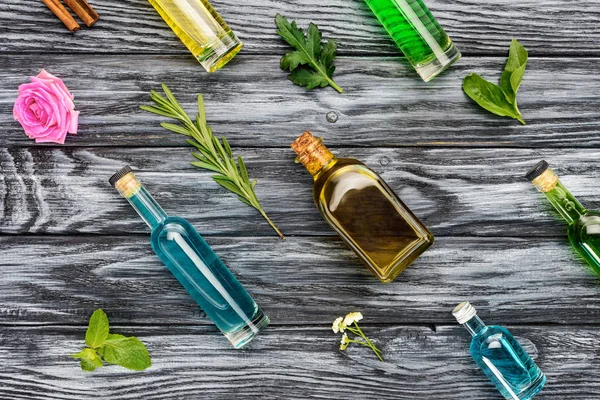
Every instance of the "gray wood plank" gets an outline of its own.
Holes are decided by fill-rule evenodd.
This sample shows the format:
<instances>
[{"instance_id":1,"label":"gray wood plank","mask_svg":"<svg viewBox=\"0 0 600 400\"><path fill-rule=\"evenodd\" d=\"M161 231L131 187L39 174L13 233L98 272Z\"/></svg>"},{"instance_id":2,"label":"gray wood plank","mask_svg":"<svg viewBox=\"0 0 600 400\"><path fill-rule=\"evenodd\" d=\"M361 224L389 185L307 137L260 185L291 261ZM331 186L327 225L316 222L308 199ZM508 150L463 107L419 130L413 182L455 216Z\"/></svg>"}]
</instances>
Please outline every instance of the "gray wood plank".
<instances>
[{"instance_id":1,"label":"gray wood plank","mask_svg":"<svg viewBox=\"0 0 600 400\"><path fill-rule=\"evenodd\" d=\"M510 38L517 37L534 55L600 55L597 43L600 37L597 21L600 17L600 4L597 0L579 1L541 0L537 1L485 0L428 0L427 4L461 50L467 54L505 54ZM0 51L17 53L28 52L72 52L82 54L103 52L116 53L185 54L186 50L146 0L125 0L117 2L106 0L95 0L91 2L100 14L101 20L91 29L82 29L73 35L39 2L32 3L19 0L4 0L0 6ZM267 0L252 0L241 2L233 0L213 0L213 4L245 44L245 54L280 54L288 48L276 35L273 19L277 11L305 26L311 21L317 23L327 37L333 37L338 41L340 54L399 54L398 50L363 1L329 0L326 5L317 0L308 0L301 2Z\"/></svg>"},{"instance_id":2,"label":"gray wood plank","mask_svg":"<svg viewBox=\"0 0 600 400\"><path fill-rule=\"evenodd\" d=\"M189 112L195 112L197 92L204 92L209 121L218 135L225 135L234 146L269 147L285 147L304 130L309 129L325 136L329 144L343 146L444 146L577 147L600 146L600 99L593 94L600 91L600 76L588 72L596 69L599 59L531 59L519 95L519 106L528 125L524 126L512 119L498 117L483 110L464 94L461 87L463 77L474 70L493 81L498 79L505 58L467 58L433 82L424 83L398 58L343 58L339 59L336 79L346 92L340 95L331 88L317 89L310 92L289 82L279 67L278 57L240 57L228 68L216 74L206 74L194 60L178 56L99 56L85 59L72 56L0 55L0 123L3 127L0 146L33 145L11 114L19 85L43 68L63 78L76 97L76 107L81 111L79 135L67 138L67 146L175 146L184 144L182 137L161 128L159 124L164 118L141 111L139 105L149 103L148 95L151 89L159 89L161 81L169 85ZM329 123L326 117L329 112L336 114L337 122Z\"/></svg>"},{"instance_id":3,"label":"gray wood plank","mask_svg":"<svg viewBox=\"0 0 600 400\"><path fill-rule=\"evenodd\" d=\"M0 183L0 233L97 233L106 234L147 233L147 227L131 207L107 182L109 176L124 165L132 165L149 190L169 213L187 218L205 235L275 236L274 232L255 210L241 203L234 195L217 185L211 178L211 173L189 165L191 157L189 148L32 148L0 149L0 168L2 172ZM337 155L358 158L379 172L405 203L438 235L516 236L563 237L566 229L544 197L524 177L525 172L539 160L545 157L554 166L568 188L590 209L600 209L596 186L599 151L570 149L550 150L421 148L384 149L332 147ZM311 177L301 165L293 164L294 154L291 149L236 149L236 153L246 158L251 177L258 178L257 193L267 213L286 235L334 235L313 205Z\"/></svg>"},{"instance_id":4,"label":"gray wood plank","mask_svg":"<svg viewBox=\"0 0 600 400\"><path fill-rule=\"evenodd\" d=\"M600 318L599 281L572 252L566 239L461 238L441 236L434 246L390 284L382 284L365 269L339 239L331 238L289 238L285 243L275 238L246 238L212 237L207 240L268 315L274 325L329 324L338 314L359 310L372 322L389 324L404 323L436 324L454 322L449 310L462 300L470 300L484 313L513 324L551 323L566 324L596 324ZM146 236L56 237L5 236L0 238L0 325L41 323L86 324L91 312L99 307L111 314L114 323L213 325L154 254Z\"/></svg>"},{"instance_id":5,"label":"gray wood plank","mask_svg":"<svg viewBox=\"0 0 600 400\"><path fill-rule=\"evenodd\" d=\"M219 399L238 397L257 399L304 399L308 398L363 399L412 399L421 398L486 400L502 398L472 361L468 352L469 334L459 326L438 327L436 333L425 327L372 327L366 319L362 327L382 349L387 361L381 364L366 348L349 347L344 354L337 350L338 338L328 328L269 328L246 350L235 350L216 332L205 328L171 327L162 329L138 327L116 327L115 332L136 335L146 343L153 358L153 367L142 373L128 372L117 366L108 366L91 373L80 371L78 363L67 355L83 347L84 328L58 327L7 328L0 332L0 347L8 355L0 365L0 396L4 399L85 399L93 393L95 398L126 399L188 399L197 397ZM600 335L596 328L570 327L508 326L547 375L548 382L539 399L577 400L599 398L600 390L596 377L596 350L600 344ZM493 315L483 315L490 322L503 322Z\"/></svg>"}]
</instances>

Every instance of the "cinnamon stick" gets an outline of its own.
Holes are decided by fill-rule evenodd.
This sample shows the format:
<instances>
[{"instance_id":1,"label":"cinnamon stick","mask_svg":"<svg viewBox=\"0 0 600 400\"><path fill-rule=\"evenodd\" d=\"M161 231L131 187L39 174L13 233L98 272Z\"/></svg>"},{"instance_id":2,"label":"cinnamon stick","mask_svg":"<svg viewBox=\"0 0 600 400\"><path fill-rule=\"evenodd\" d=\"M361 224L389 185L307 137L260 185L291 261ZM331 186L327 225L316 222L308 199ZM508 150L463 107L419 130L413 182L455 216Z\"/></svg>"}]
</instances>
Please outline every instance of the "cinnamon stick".
<instances>
[{"instance_id":1,"label":"cinnamon stick","mask_svg":"<svg viewBox=\"0 0 600 400\"><path fill-rule=\"evenodd\" d=\"M80 27L80 26L66 8L62 4L59 0L42 0L43 3L52 11L54 15L58 17L71 32L77 31Z\"/></svg>"},{"instance_id":2,"label":"cinnamon stick","mask_svg":"<svg viewBox=\"0 0 600 400\"><path fill-rule=\"evenodd\" d=\"M98 14L89 4L86 0L63 0L67 6L71 8L80 19L89 27L93 25L99 18Z\"/></svg>"}]
</instances>

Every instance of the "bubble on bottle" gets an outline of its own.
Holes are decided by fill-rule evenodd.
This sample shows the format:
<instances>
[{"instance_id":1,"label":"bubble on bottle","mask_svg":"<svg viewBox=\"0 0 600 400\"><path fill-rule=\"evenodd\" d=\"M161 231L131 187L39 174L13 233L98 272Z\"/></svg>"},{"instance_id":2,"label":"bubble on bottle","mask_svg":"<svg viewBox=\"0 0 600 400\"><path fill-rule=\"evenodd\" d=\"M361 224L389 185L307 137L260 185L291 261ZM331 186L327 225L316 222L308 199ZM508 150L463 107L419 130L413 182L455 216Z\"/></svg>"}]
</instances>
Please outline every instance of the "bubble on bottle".
<instances>
[{"instance_id":1,"label":"bubble on bottle","mask_svg":"<svg viewBox=\"0 0 600 400\"><path fill-rule=\"evenodd\" d=\"M327 121L331 123L335 123L338 119L338 115L335 111L331 111L327 113L326 116Z\"/></svg>"}]
</instances>

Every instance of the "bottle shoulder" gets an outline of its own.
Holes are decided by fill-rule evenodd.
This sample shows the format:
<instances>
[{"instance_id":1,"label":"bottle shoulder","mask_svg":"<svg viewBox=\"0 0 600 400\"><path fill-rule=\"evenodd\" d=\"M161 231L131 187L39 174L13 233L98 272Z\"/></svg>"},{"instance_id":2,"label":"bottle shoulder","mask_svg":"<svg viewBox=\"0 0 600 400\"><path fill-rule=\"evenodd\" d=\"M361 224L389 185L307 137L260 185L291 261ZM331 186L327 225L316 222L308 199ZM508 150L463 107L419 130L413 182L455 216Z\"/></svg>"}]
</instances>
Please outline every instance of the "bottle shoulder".
<instances>
[{"instance_id":1,"label":"bottle shoulder","mask_svg":"<svg viewBox=\"0 0 600 400\"><path fill-rule=\"evenodd\" d=\"M369 168L365 164L360 161L356 159L348 158L337 158L327 166L316 175L315 176L315 181L327 180L332 176L338 174L342 170L351 166L357 166Z\"/></svg>"},{"instance_id":2,"label":"bottle shoulder","mask_svg":"<svg viewBox=\"0 0 600 400\"><path fill-rule=\"evenodd\" d=\"M151 235L151 242L153 246L157 245L160 241L173 237L175 233L187 238L193 238L196 240L204 241L192 224L184 218L176 216L169 216L159 224L153 228Z\"/></svg>"},{"instance_id":3,"label":"bottle shoulder","mask_svg":"<svg viewBox=\"0 0 600 400\"><path fill-rule=\"evenodd\" d=\"M315 177L315 181L313 193L316 202L323 190L339 184L345 180L349 176L358 174L374 182L381 182L381 178L378 174L363 163L355 159L345 158L341 158L336 160L335 164Z\"/></svg>"},{"instance_id":4,"label":"bottle shoulder","mask_svg":"<svg viewBox=\"0 0 600 400\"><path fill-rule=\"evenodd\" d=\"M515 341L514 337L510 331L506 328L501 326L493 325L488 325L480 332L476 335L472 337L471 346L471 352L474 354L483 347L489 347L491 342L492 343L500 339L506 339L510 341Z\"/></svg>"},{"instance_id":5,"label":"bottle shoulder","mask_svg":"<svg viewBox=\"0 0 600 400\"><path fill-rule=\"evenodd\" d=\"M187 229L193 227L190 222L185 219L181 217L175 216L169 216L166 218L152 229L152 234L163 231L166 228L173 228L176 226L181 226Z\"/></svg>"},{"instance_id":6,"label":"bottle shoulder","mask_svg":"<svg viewBox=\"0 0 600 400\"><path fill-rule=\"evenodd\" d=\"M209 247L209 246L192 224L183 218L175 216L176 217L168 217L160 224L153 229L150 240L152 246L157 253L167 251L165 246L169 246L174 243L182 243L184 242L198 249L203 249Z\"/></svg>"},{"instance_id":7,"label":"bottle shoulder","mask_svg":"<svg viewBox=\"0 0 600 400\"><path fill-rule=\"evenodd\" d=\"M476 335L472 337L472 343L477 343L484 342L490 337L496 335L501 334L505 336L513 336L508 329L504 327L496 325L487 325Z\"/></svg>"},{"instance_id":8,"label":"bottle shoulder","mask_svg":"<svg viewBox=\"0 0 600 400\"><path fill-rule=\"evenodd\" d=\"M600 211L590 210L586 210L586 212L578 219L574 221L569 226L569 236L583 236L591 234L600 234Z\"/></svg>"}]
</instances>

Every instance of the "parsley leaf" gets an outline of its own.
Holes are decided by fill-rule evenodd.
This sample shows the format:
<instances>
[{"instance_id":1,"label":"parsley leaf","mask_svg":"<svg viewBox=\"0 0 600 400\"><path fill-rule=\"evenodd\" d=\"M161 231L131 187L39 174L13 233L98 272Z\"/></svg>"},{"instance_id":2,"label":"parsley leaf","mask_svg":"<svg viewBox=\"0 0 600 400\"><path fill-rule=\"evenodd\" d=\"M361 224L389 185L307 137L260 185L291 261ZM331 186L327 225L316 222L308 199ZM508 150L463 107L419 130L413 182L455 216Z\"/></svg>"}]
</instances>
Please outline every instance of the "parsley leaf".
<instances>
[{"instance_id":1,"label":"parsley leaf","mask_svg":"<svg viewBox=\"0 0 600 400\"><path fill-rule=\"evenodd\" d=\"M509 55L506 65L502 73L499 86L487 81L477 74L473 73L466 76L463 82L463 89L467 95L475 101L483 108L497 115L510 117L519 120L523 125L525 123L517 106L517 92L520 86L525 70L528 58L528 54L525 49L517 40L513 39L510 46Z\"/></svg>"},{"instance_id":2,"label":"parsley leaf","mask_svg":"<svg viewBox=\"0 0 600 400\"><path fill-rule=\"evenodd\" d=\"M316 24L310 23L307 32L306 36L301 28L298 28L295 21L290 22L280 14L276 14L275 21L277 28L277 34L297 50L285 54L281 59L280 64L281 70L288 70L291 72L288 77L292 82L300 86L304 86L308 90L319 87L331 86L341 94L344 90L331 79L336 67L332 65L336 54L336 44L334 40L330 38L322 47L321 42L322 35Z\"/></svg>"}]
</instances>

